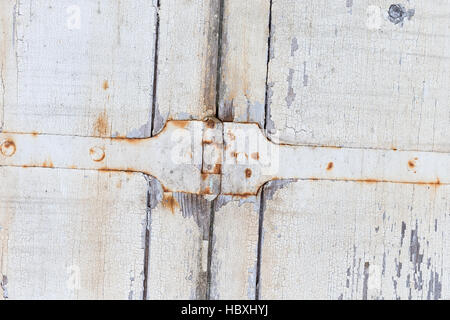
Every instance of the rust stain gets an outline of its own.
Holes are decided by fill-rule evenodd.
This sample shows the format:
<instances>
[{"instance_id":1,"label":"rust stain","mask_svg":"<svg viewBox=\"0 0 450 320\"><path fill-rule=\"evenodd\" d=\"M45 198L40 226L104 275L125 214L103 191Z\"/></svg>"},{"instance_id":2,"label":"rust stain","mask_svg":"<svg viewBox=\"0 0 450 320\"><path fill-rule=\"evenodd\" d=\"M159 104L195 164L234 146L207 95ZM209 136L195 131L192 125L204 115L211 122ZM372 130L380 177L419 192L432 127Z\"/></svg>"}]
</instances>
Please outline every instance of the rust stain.
<instances>
[{"instance_id":1,"label":"rust stain","mask_svg":"<svg viewBox=\"0 0 450 320\"><path fill-rule=\"evenodd\" d=\"M12 156L16 151L16 147L15 143L11 140L5 140L1 145L1 153L5 156Z\"/></svg>"},{"instance_id":2,"label":"rust stain","mask_svg":"<svg viewBox=\"0 0 450 320\"><path fill-rule=\"evenodd\" d=\"M202 180L204 181L208 178L209 174L205 173L202 173L201 176Z\"/></svg>"},{"instance_id":3,"label":"rust stain","mask_svg":"<svg viewBox=\"0 0 450 320\"><path fill-rule=\"evenodd\" d=\"M211 140L204 140L202 141L204 145L209 145L213 143Z\"/></svg>"},{"instance_id":4,"label":"rust stain","mask_svg":"<svg viewBox=\"0 0 450 320\"><path fill-rule=\"evenodd\" d=\"M104 160L105 156L105 152L100 149L96 148L90 148L89 153L90 151L91 158L92 156L93 161L98 162Z\"/></svg>"},{"instance_id":5,"label":"rust stain","mask_svg":"<svg viewBox=\"0 0 450 320\"><path fill-rule=\"evenodd\" d=\"M207 127L212 129L215 128L215 123L212 119L208 119L206 122L206 125Z\"/></svg>"},{"instance_id":6,"label":"rust stain","mask_svg":"<svg viewBox=\"0 0 450 320\"><path fill-rule=\"evenodd\" d=\"M236 138L236 137L231 131L227 131L229 132L227 133L230 139L231 140L235 140Z\"/></svg>"},{"instance_id":7,"label":"rust stain","mask_svg":"<svg viewBox=\"0 0 450 320\"><path fill-rule=\"evenodd\" d=\"M180 128L184 128L188 126L189 122L188 120L178 120L176 121L172 121L172 122L176 127Z\"/></svg>"},{"instance_id":8,"label":"rust stain","mask_svg":"<svg viewBox=\"0 0 450 320\"><path fill-rule=\"evenodd\" d=\"M259 160L259 152L256 152L251 154L251 158L255 160Z\"/></svg>"},{"instance_id":9,"label":"rust stain","mask_svg":"<svg viewBox=\"0 0 450 320\"><path fill-rule=\"evenodd\" d=\"M214 165L213 174L221 174L222 170L222 165L220 164L216 164Z\"/></svg>"},{"instance_id":10,"label":"rust stain","mask_svg":"<svg viewBox=\"0 0 450 320\"><path fill-rule=\"evenodd\" d=\"M38 132L33 131L31 134L33 137L37 137L38 136Z\"/></svg>"},{"instance_id":11,"label":"rust stain","mask_svg":"<svg viewBox=\"0 0 450 320\"><path fill-rule=\"evenodd\" d=\"M204 194L211 194L211 191L209 187L207 187L209 186L205 187L204 192Z\"/></svg>"},{"instance_id":12,"label":"rust stain","mask_svg":"<svg viewBox=\"0 0 450 320\"><path fill-rule=\"evenodd\" d=\"M107 135L108 125L108 118L106 110L99 114L94 124L94 134L100 136L105 136Z\"/></svg>"},{"instance_id":13,"label":"rust stain","mask_svg":"<svg viewBox=\"0 0 450 320\"><path fill-rule=\"evenodd\" d=\"M237 158L238 157L238 153L236 152L232 152L231 155L233 158Z\"/></svg>"},{"instance_id":14,"label":"rust stain","mask_svg":"<svg viewBox=\"0 0 450 320\"><path fill-rule=\"evenodd\" d=\"M107 80L104 81L102 86L104 90L107 90L109 88L109 84Z\"/></svg>"},{"instance_id":15,"label":"rust stain","mask_svg":"<svg viewBox=\"0 0 450 320\"><path fill-rule=\"evenodd\" d=\"M334 165L334 163L333 162L329 162L327 166L327 171L329 171L333 169Z\"/></svg>"},{"instance_id":16,"label":"rust stain","mask_svg":"<svg viewBox=\"0 0 450 320\"><path fill-rule=\"evenodd\" d=\"M248 169L245 169L245 174L246 178L250 178L252 174L252 172L250 168L246 168Z\"/></svg>"},{"instance_id":17,"label":"rust stain","mask_svg":"<svg viewBox=\"0 0 450 320\"><path fill-rule=\"evenodd\" d=\"M173 215L175 212L175 210L179 208L179 205L177 201L173 196L172 193L164 193L163 199L162 203L164 207L170 209Z\"/></svg>"},{"instance_id":18,"label":"rust stain","mask_svg":"<svg viewBox=\"0 0 450 320\"><path fill-rule=\"evenodd\" d=\"M43 167L48 168L53 168L54 166L51 160L49 159L47 160L45 160L42 165Z\"/></svg>"}]
</instances>

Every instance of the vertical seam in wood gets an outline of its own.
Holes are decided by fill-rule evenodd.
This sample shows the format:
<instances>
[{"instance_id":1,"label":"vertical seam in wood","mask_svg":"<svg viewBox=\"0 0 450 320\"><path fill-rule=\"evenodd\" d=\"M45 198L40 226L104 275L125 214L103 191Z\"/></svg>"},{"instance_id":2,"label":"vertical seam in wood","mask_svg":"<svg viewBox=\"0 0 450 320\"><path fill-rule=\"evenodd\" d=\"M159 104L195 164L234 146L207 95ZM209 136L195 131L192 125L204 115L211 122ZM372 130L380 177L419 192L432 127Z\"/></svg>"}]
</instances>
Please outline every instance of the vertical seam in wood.
<instances>
[{"instance_id":1,"label":"vertical seam in wood","mask_svg":"<svg viewBox=\"0 0 450 320\"><path fill-rule=\"evenodd\" d=\"M216 198L215 200L211 201L210 216L210 222L208 240L208 249L207 276L207 281L206 296L206 300L211 300L210 295L212 276L211 266L212 262L213 244L214 227L214 223L215 211L214 212Z\"/></svg>"},{"instance_id":2,"label":"vertical seam in wood","mask_svg":"<svg viewBox=\"0 0 450 320\"><path fill-rule=\"evenodd\" d=\"M143 294L143 300L147 300L148 276L149 261L150 239L150 223L151 209L150 198L151 200L150 191L150 186L148 183L147 188L147 206L145 232L145 237L144 266L144 271ZM146 175L145 176L146 180L152 179L152 178Z\"/></svg>"},{"instance_id":3,"label":"vertical seam in wood","mask_svg":"<svg viewBox=\"0 0 450 320\"><path fill-rule=\"evenodd\" d=\"M150 192L151 189L149 183L151 177L147 175L144 175L148 183L147 186L147 206L145 238L144 265L144 271L143 294L143 300L147 300L148 285L149 263L150 240L151 206L150 201L151 197ZM159 29L160 21L159 8L160 10L160 0L156 0L156 23L155 30L154 53L153 88L152 96L151 115L151 120L150 136L153 137L153 132L155 117L156 103L158 60Z\"/></svg>"},{"instance_id":4,"label":"vertical seam in wood","mask_svg":"<svg viewBox=\"0 0 450 320\"><path fill-rule=\"evenodd\" d=\"M153 91L151 117L151 127L150 136L153 136L153 129L155 126L156 99L157 89L157 85L158 63L158 57L159 39L160 17L159 13L160 7L160 0L157 0L156 5L156 24L155 28L154 57L153 83Z\"/></svg>"},{"instance_id":5,"label":"vertical seam in wood","mask_svg":"<svg viewBox=\"0 0 450 320\"><path fill-rule=\"evenodd\" d=\"M263 223L265 207L264 191L266 187L267 183L261 187L260 201L259 215L258 228L258 233L257 256L256 274L255 295L255 300L259 300L260 298L260 288L261 264L262 250L263 240Z\"/></svg>"},{"instance_id":6,"label":"vertical seam in wood","mask_svg":"<svg viewBox=\"0 0 450 320\"><path fill-rule=\"evenodd\" d=\"M224 8L224 4L225 0L219 0L219 10L218 33L218 39L217 58L216 81L216 99L215 103L216 107L215 117L219 120L220 101L221 73L222 51L223 24Z\"/></svg>"},{"instance_id":7,"label":"vertical seam in wood","mask_svg":"<svg viewBox=\"0 0 450 320\"><path fill-rule=\"evenodd\" d=\"M270 0L269 12L268 35L267 57L266 71L265 88L265 103L264 101L265 107L264 128L265 129L267 129L267 125L268 119L266 118L270 117L270 107L268 101L268 85L269 69L270 57L271 47L272 25L272 0Z\"/></svg>"}]
</instances>

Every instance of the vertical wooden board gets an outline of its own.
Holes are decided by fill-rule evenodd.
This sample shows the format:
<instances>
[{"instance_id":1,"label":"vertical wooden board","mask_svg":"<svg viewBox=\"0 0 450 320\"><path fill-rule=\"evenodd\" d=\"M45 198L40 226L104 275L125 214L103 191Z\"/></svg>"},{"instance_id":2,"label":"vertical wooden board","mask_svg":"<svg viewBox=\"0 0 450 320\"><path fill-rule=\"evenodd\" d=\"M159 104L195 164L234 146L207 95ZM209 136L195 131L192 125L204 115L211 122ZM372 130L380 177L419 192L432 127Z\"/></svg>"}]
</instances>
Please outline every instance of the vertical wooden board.
<instances>
[{"instance_id":1,"label":"vertical wooden board","mask_svg":"<svg viewBox=\"0 0 450 320\"><path fill-rule=\"evenodd\" d=\"M159 9L159 21L158 44L156 93L154 133L159 132L168 119L186 120L191 119L202 120L205 116L215 116L217 59L219 15L219 0L207 1L170 0L168 1L161 1Z\"/></svg>"},{"instance_id":2,"label":"vertical wooden board","mask_svg":"<svg viewBox=\"0 0 450 320\"><path fill-rule=\"evenodd\" d=\"M258 245L260 196L254 197L243 198L220 195L215 201L215 208L211 257L211 271L210 292L209 297L212 299L255 299L257 266Z\"/></svg>"},{"instance_id":3,"label":"vertical wooden board","mask_svg":"<svg viewBox=\"0 0 450 320\"><path fill-rule=\"evenodd\" d=\"M447 237L450 189L446 186L407 185L386 183L331 182L321 181L312 182L300 181L286 185L266 198L263 231L262 262L260 285L261 299L286 299L290 298L323 299L448 299L450 295L449 258L448 250L450 243Z\"/></svg>"},{"instance_id":4,"label":"vertical wooden board","mask_svg":"<svg viewBox=\"0 0 450 320\"><path fill-rule=\"evenodd\" d=\"M144 259L147 201L146 181L141 174L102 173L90 171L81 171L77 174L64 170L44 169L0 168L0 175L2 182L0 186L0 250L1 280L0 297L12 299L143 299Z\"/></svg>"},{"instance_id":5,"label":"vertical wooden board","mask_svg":"<svg viewBox=\"0 0 450 320\"><path fill-rule=\"evenodd\" d=\"M218 114L220 119L224 121L245 122L257 122L262 129L265 124L265 87L267 68L270 4L268 0L259 0L255 2L224 1L221 41L221 55ZM214 201L214 215L213 236L211 244L210 299L255 299L258 248L259 212L260 196L242 198L222 195Z\"/></svg>"},{"instance_id":6,"label":"vertical wooden board","mask_svg":"<svg viewBox=\"0 0 450 320\"><path fill-rule=\"evenodd\" d=\"M152 207L150 215L150 229L147 290L147 299L206 299L206 291L208 256L210 208L211 204L200 196L191 195L180 193L164 193L161 189L161 184L152 178L150 184L150 191L152 199Z\"/></svg>"},{"instance_id":7,"label":"vertical wooden board","mask_svg":"<svg viewBox=\"0 0 450 320\"><path fill-rule=\"evenodd\" d=\"M2 66L6 66L2 72L4 121L4 131L49 133L96 136L149 136L151 131L151 114L156 11L151 2L142 0L130 2L109 0L96 2L85 0L64 1L48 0L38 2L4 0L2 4L7 10L0 12L3 30L1 43L6 43L6 57L2 51Z\"/></svg>"},{"instance_id":8,"label":"vertical wooden board","mask_svg":"<svg viewBox=\"0 0 450 320\"><path fill-rule=\"evenodd\" d=\"M423 1L413 0L405 2L402 8L389 10L393 2L385 0L367 1L338 1L312 0L302 1L289 0L274 2L272 6L272 23L271 50L268 81L270 114L267 119L269 131L279 134L279 138L285 143L380 148L392 148L431 151L450 151L450 111L448 107L450 80L450 38L447 31L450 26L450 3L446 1ZM403 18L393 19L396 13Z\"/></svg>"},{"instance_id":9,"label":"vertical wooden board","mask_svg":"<svg viewBox=\"0 0 450 320\"><path fill-rule=\"evenodd\" d=\"M250 2L242 1L224 1L223 16L223 25L221 41L221 52L219 106L219 118L224 121L247 122L257 122L263 129L265 116L265 88L267 68L267 53L269 33L270 0L259 0Z\"/></svg>"},{"instance_id":10,"label":"vertical wooden board","mask_svg":"<svg viewBox=\"0 0 450 320\"><path fill-rule=\"evenodd\" d=\"M219 17L219 1L195 2L184 0L160 1L159 12L156 88L153 129L153 134L158 133L169 119L182 120L193 119L202 120L207 116L215 116L218 35ZM207 277L211 202L198 195L179 193L164 193L157 181L151 179L150 192L153 202L151 211L147 289L147 299L205 299L207 294Z\"/></svg>"}]
</instances>

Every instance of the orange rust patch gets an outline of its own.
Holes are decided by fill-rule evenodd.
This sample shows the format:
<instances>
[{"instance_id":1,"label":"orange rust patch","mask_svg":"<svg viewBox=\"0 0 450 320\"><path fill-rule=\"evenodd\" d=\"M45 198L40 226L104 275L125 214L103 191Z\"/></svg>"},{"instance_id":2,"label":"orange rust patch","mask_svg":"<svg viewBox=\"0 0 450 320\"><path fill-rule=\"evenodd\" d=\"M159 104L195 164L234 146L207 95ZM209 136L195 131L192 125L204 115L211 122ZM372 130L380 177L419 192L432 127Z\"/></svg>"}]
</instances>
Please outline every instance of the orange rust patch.
<instances>
[{"instance_id":1,"label":"orange rust patch","mask_svg":"<svg viewBox=\"0 0 450 320\"><path fill-rule=\"evenodd\" d=\"M12 156L16 151L16 147L15 143L11 140L5 140L1 145L0 150L1 148L1 153L6 156Z\"/></svg>"},{"instance_id":2,"label":"orange rust patch","mask_svg":"<svg viewBox=\"0 0 450 320\"><path fill-rule=\"evenodd\" d=\"M204 192L204 194L211 194L210 188L209 187L205 187Z\"/></svg>"},{"instance_id":3,"label":"orange rust patch","mask_svg":"<svg viewBox=\"0 0 450 320\"><path fill-rule=\"evenodd\" d=\"M162 203L164 207L170 209L172 213L173 214L174 214L176 209L179 208L179 205L175 198L173 197L172 193L164 193L163 199Z\"/></svg>"},{"instance_id":4,"label":"orange rust patch","mask_svg":"<svg viewBox=\"0 0 450 320\"><path fill-rule=\"evenodd\" d=\"M49 168L53 168L54 166L51 160L47 160L41 165L44 167Z\"/></svg>"},{"instance_id":5,"label":"orange rust patch","mask_svg":"<svg viewBox=\"0 0 450 320\"><path fill-rule=\"evenodd\" d=\"M334 163L333 162L329 162L327 166L327 170L329 171L333 169L334 165Z\"/></svg>"},{"instance_id":6,"label":"orange rust patch","mask_svg":"<svg viewBox=\"0 0 450 320\"><path fill-rule=\"evenodd\" d=\"M103 86L102 86L104 90L107 90L109 88L109 84L107 80L106 79L103 83Z\"/></svg>"},{"instance_id":7,"label":"orange rust patch","mask_svg":"<svg viewBox=\"0 0 450 320\"><path fill-rule=\"evenodd\" d=\"M176 120L178 121L173 121L173 123L176 127L180 128L184 128L188 125L189 121L185 120Z\"/></svg>"},{"instance_id":8,"label":"orange rust patch","mask_svg":"<svg viewBox=\"0 0 450 320\"><path fill-rule=\"evenodd\" d=\"M211 140L203 140L203 142L202 140L203 144L209 145L213 143Z\"/></svg>"},{"instance_id":9,"label":"orange rust patch","mask_svg":"<svg viewBox=\"0 0 450 320\"><path fill-rule=\"evenodd\" d=\"M215 128L215 122L211 119L210 119L206 121L206 125L207 127L212 129Z\"/></svg>"},{"instance_id":10,"label":"orange rust patch","mask_svg":"<svg viewBox=\"0 0 450 320\"><path fill-rule=\"evenodd\" d=\"M209 174L205 173L202 173L201 176L202 180L204 181L208 178Z\"/></svg>"},{"instance_id":11,"label":"orange rust patch","mask_svg":"<svg viewBox=\"0 0 450 320\"><path fill-rule=\"evenodd\" d=\"M221 172L222 167L221 164L216 164L214 165L213 174L220 174Z\"/></svg>"},{"instance_id":12,"label":"orange rust patch","mask_svg":"<svg viewBox=\"0 0 450 320\"><path fill-rule=\"evenodd\" d=\"M231 155L232 157L237 158L238 157L238 153L236 152L232 152Z\"/></svg>"},{"instance_id":13,"label":"orange rust patch","mask_svg":"<svg viewBox=\"0 0 450 320\"><path fill-rule=\"evenodd\" d=\"M236 138L236 137L231 131L227 131L229 132L227 133L230 139L231 140L235 140Z\"/></svg>"},{"instance_id":14,"label":"orange rust patch","mask_svg":"<svg viewBox=\"0 0 450 320\"><path fill-rule=\"evenodd\" d=\"M250 178L252 174L252 172L250 168L246 168L248 169L245 169L245 174L246 178Z\"/></svg>"},{"instance_id":15,"label":"orange rust patch","mask_svg":"<svg viewBox=\"0 0 450 320\"><path fill-rule=\"evenodd\" d=\"M259 152L256 152L251 154L251 158L255 160L259 160Z\"/></svg>"},{"instance_id":16,"label":"orange rust patch","mask_svg":"<svg viewBox=\"0 0 450 320\"><path fill-rule=\"evenodd\" d=\"M34 137L35 137L39 134L37 132L33 132L30 134Z\"/></svg>"},{"instance_id":17,"label":"orange rust patch","mask_svg":"<svg viewBox=\"0 0 450 320\"><path fill-rule=\"evenodd\" d=\"M408 165L411 169L415 167L415 163L411 160L409 160L408 163Z\"/></svg>"},{"instance_id":18,"label":"orange rust patch","mask_svg":"<svg viewBox=\"0 0 450 320\"><path fill-rule=\"evenodd\" d=\"M97 118L97 119L94 124L94 134L100 136L106 136L108 128L108 119L107 114L105 109Z\"/></svg>"}]
</instances>

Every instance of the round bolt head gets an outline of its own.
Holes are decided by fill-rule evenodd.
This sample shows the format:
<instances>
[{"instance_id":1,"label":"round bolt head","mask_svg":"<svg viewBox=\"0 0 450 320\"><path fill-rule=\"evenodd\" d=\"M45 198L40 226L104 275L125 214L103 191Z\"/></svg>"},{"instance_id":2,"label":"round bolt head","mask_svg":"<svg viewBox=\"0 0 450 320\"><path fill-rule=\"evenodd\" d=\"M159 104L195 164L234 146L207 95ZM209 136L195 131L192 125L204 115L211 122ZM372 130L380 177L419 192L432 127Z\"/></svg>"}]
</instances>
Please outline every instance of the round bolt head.
<instances>
[{"instance_id":1,"label":"round bolt head","mask_svg":"<svg viewBox=\"0 0 450 320\"><path fill-rule=\"evenodd\" d=\"M0 147L1 153L5 156L9 157L11 156L15 153L16 149L15 143L13 141L9 140L6 140L1 143L1 149Z\"/></svg>"},{"instance_id":2,"label":"round bolt head","mask_svg":"<svg viewBox=\"0 0 450 320\"><path fill-rule=\"evenodd\" d=\"M92 160L98 162L102 161L105 157L105 153L103 149L99 147L92 147L89 151Z\"/></svg>"}]
</instances>

